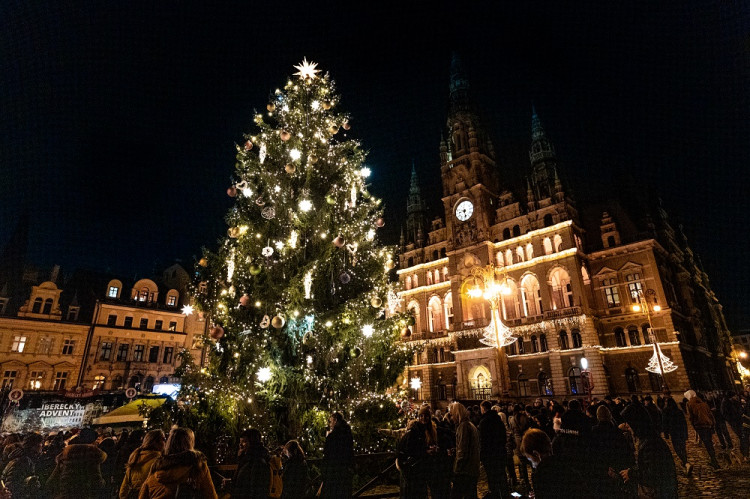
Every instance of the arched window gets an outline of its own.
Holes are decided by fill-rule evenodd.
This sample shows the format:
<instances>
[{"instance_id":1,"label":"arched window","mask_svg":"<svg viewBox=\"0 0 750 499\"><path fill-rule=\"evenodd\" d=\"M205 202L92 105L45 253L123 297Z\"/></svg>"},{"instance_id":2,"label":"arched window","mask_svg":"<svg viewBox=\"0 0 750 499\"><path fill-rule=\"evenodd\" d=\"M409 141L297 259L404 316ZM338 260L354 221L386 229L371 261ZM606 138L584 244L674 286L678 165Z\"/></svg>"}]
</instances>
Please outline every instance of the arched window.
<instances>
[{"instance_id":1,"label":"arched window","mask_svg":"<svg viewBox=\"0 0 750 499\"><path fill-rule=\"evenodd\" d=\"M543 241L543 246L545 255L548 255L552 253L552 243L549 237L545 237Z\"/></svg>"},{"instance_id":2,"label":"arched window","mask_svg":"<svg viewBox=\"0 0 750 499\"><path fill-rule=\"evenodd\" d=\"M538 381L539 395L550 396L554 394L553 392L551 379L549 377L544 371L541 371L538 376Z\"/></svg>"},{"instance_id":3,"label":"arched window","mask_svg":"<svg viewBox=\"0 0 750 499\"><path fill-rule=\"evenodd\" d=\"M411 276L407 276L405 280L405 288L406 290L410 290L412 286Z\"/></svg>"},{"instance_id":4,"label":"arched window","mask_svg":"<svg viewBox=\"0 0 750 499\"><path fill-rule=\"evenodd\" d=\"M500 251L498 251L496 255L496 265L500 267L502 267L505 265L504 262L503 253Z\"/></svg>"},{"instance_id":5,"label":"arched window","mask_svg":"<svg viewBox=\"0 0 750 499\"><path fill-rule=\"evenodd\" d=\"M433 260L437 260L439 255L438 250L433 250L432 254L432 258Z\"/></svg>"},{"instance_id":6,"label":"arched window","mask_svg":"<svg viewBox=\"0 0 750 499\"><path fill-rule=\"evenodd\" d=\"M411 332L421 332L420 315L420 307L417 301L412 300L407 307L407 310L412 313L415 322Z\"/></svg>"},{"instance_id":7,"label":"arched window","mask_svg":"<svg viewBox=\"0 0 750 499\"><path fill-rule=\"evenodd\" d=\"M559 333L559 345L561 350L566 350L569 348L567 331L562 329Z\"/></svg>"},{"instance_id":8,"label":"arched window","mask_svg":"<svg viewBox=\"0 0 750 499\"><path fill-rule=\"evenodd\" d=\"M34 300L32 307L32 313L39 313L41 312L42 302L42 298L38 297Z\"/></svg>"},{"instance_id":9,"label":"arched window","mask_svg":"<svg viewBox=\"0 0 750 499\"><path fill-rule=\"evenodd\" d=\"M141 381L139 376L135 375L130 378L130 381L128 385L130 388L134 388L138 389Z\"/></svg>"},{"instance_id":10,"label":"arched window","mask_svg":"<svg viewBox=\"0 0 750 499\"><path fill-rule=\"evenodd\" d=\"M445 247L443 247L442 249L441 247L440 254L441 258L446 257L447 255L447 251Z\"/></svg>"},{"instance_id":11,"label":"arched window","mask_svg":"<svg viewBox=\"0 0 750 499\"><path fill-rule=\"evenodd\" d=\"M520 354L524 354L525 352L525 344L522 337L521 339L520 336L516 342L518 345L518 353Z\"/></svg>"},{"instance_id":12,"label":"arched window","mask_svg":"<svg viewBox=\"0 0 750 499\"><path fill-rule=\"evenodd\" d=\"M528 274L522 280L520 289L524 315L527 316L536 316L542 314L541 299L541 295L539 283L535 276Z\"/></svg>"},{"instance_id":13,"label":"arched window","mask_svg":"<svg viewBox=\"0 0 750 499\"><path fill-rule=\"evenodd\" d=\"M540 351L545 353L548 349L546 334L540 334L539 338L540 344Z\"/></svg>"},{"instance_id":14,"label":"arched window","mask_svg":"<svg viewBox=\"0 0 750 499\"><path fill-rule=\"evenodd\" d=\"M559 234L555 234L553 242L554 244L554 248L555 252L557 252L561 251L563 242L562 238Z\"/></svg>"},{"instance_id":15,"label":"arched window","mask_svg":"<svg viewBox=\"0 0 750 499\"><path fill-rule=\"evenodd\" d=\"M445 319L444 323L445 325L445 329L449 329L453 321L453 310L452 293L448 292L445 296L443 300L444 307Z\"/></svg>"},{"instance_id":16,"label":"arched window","mask_svg":"<svg viewBox=\"0 0 750 499\"><path fill-rule=\"evenodd\" d=\"M634 346L637 345L641 345L639 331L637 327L635 326L629 326L628 329L628 336L630 340L630 344Z\"/></svg>"},{"instance_id":17,"label":"arched window","mask_svg":"<svg viewBox=\"0 0 750 499\"><path fill-rule=\"evenodd\" d=\"M648 323L644 323L643 325L642 323L641 329L643 337L644 344L649 344L652 342L651 341L649 333L649 327L650 327Z\"/></svg>"},{"instance_id":18,"label":"arched window","mask_svg":"<svg viewBox=\"0 0 750 499\"><path fill-rule=\"evenodd\" d=\"M538 338L534 335L533 334L530 338L531 343L532 353L535 353L539 352Z\"/></svg>"},{"instance_id":19,"label":"arched window","mask_svg":"<svg viewBox=\"0 0 750 499\"><path fill-rule=\"evenodd\" d=\"M50 314L52 310L53 300L52 298L47 298L44 303L44 305L42 313L45 314Z\"/></svg>"},{"instance_id":20,"label":"arched window","mask_svg":"<svg viewBox=\"0 0 750 499\"><path fill-rule=\"evenodd\" d=\"M519 317L518 289L516 283L511 279L506 279L504 284L508 287L509 291L507 294L503 294L501 303L502 307L502 315L505 320L515 319Z\"/></svg>"},{"instance_id":21,"label":"arched window","mask_svg":"<svg viewBox=\"0 0 750 499\"><path fill-rule=\"evenodd\" d=\"M520 236L521 234L521 230L519 225L515 225L512 230L513 236L516 237Z\"/></svg>"},{"instance_id":22,"label":"arched window","mask_svg":"<svg viewBox=\"0 0 750 499\"><path fill-rule=\"evenodd\" d=\"M427 314L429 331L432 332L440 331L444 330L443 319L443 310L441 301L439 297L434 296L429 300Z\"/></svg>"},{"instance_id":23,"label":"arched window","mask_svg":"<svg viewBox=\"0 0 750 499\"><path fill-rule=\"evenodd\" d=\"M553 218L551 214L546 214L543 219L544 225L544 227L549 227L553 225Z\"/></svg>"},{"instance_id":24,"label":"arched window","mask_svg":"<svg viewBox=\"0 0 750 499\"><path fill-rule=\"evenodd\" d=\"M529 384L528 379L523 373L519 374L517 379L518 383L518 389L520 397L525 397L530 395L529 390Z\"/></svg>"},{"instance_id":25,"label":"arched window","mask_svg":"<svg viewBox=\"0 0 750 499\"><path fill-rule=\"evenodd\" d=\"M612 235L611 235L607 237L607 247L612 247L616 246L616 241L614 236Z\"/></svg>"},{"instance_id":26,"label":"arched window","mask_svg":"<svg viewBox=\"0 0 750 499\"><path fill-rule=\"evenodd\" d=\"M581 372L580 368L574 366L569 369L568 374L570 389L571 394L579 394L583 392L583 386L581 378Z\"/></svg>"},{"instance_id":27,"label":"arched window","mask_svg":"<svg viewBox=\"0 0 750 499\"><path fill-rule=\"evenodd\" d=\"M152 391L154 384L155 380L153 376L148 376L145 381L143 389L143 391L149 393Z\"/></svg>"},{"instance_id":28,"label":"arched window","mask_svg":"<svg viewBox=\"0 0 750 499\"><path fill-rule=\"evenodd\" d=\"M511 233L509 228L505 228L502 234L503 240L506 240L511 238Z\"/></svg>"},{"instance_id":29,"label":"arched window","mask_svg":"<svg viewBox=\"0 0 750 499\"><path fill-rule=\"evenodd\" d=\"M525 259L525 255L524 250L522 246L518 246L516 249L516 252L517 258L519 262L523 262Z\"/></svg>"},{"instance_id":30,"label":"arched window","mask_svg":"<svg viewBox=\"0 0 750 499\"><path fill-rule=\"evenodd\" d=\"M439 269L435 269L433 272L433 281L434 283L438 283L441 281L440 277L440 273Z\"/></svg>"},{"instance_id":31,"label":"arched window","mask_svg":"<svg viewBox=\"0 0 750 499\"><path fill-rule=\"evenodd\" d=\"M661 391L662 385L662 376L656 373L649 372L649 379L651 387L651 392L657 392Z\"/></svg>"},{"instance_id":32,"label":"arched window","mask_svg":"<svg viewBox=\"0 0 750 499\"><path fill-rule=\"evenodd\" d=\"M412 276L413 287L415 288L419 286L419 281L417 273Z\"/></svg>"},{"instance_id":33,"label":"arched window","mask_svg":"<svg viewBox=\"0 0 750 499\"><path fill-rule=\"evenodd\" d=\"M505 253L505 261L506 265L511 265L514 263L513 258L513 253L511 249L507 249Z\"/></svg>"},{"instance_id":34,"label":"arched window","mask_svg":"<svg viewBox=\"0 0 750 499\"><path fill-rule=\"evenodd\" d=\"M525 249L526 253L526 258L527 260L531 260L533 257L534 252L533 251L533 247L532 243L528 242Z\"/></svg>"},{"instance_id":35,"label":"arched window","mask_svg":"<svg viewBox=\"0 0 750 499\"><path fill-rule=\"evenodd\" d=\"M572 290L569 274L562 268L558 267L551 272L550 278L552 289L552 298L553 308L554 310L571 307L573 303Z\"/></svg>"},{"instance_id":36,"label":"arched window","mask_svg":"<svg viewBox=\"0 0 750 499\"><path fill-rule=\"evenodd\" d=\"M619 327L618 327L614 329L614 330L616 346L619 347L623 347L627 346L626 338L625 333L623 328Z\"/></svg>"},{"instance_id":37,"label":"arched window","mask_svg":"<svg viewBox=\"0 0 750 499\"><path fill-rule=\"evenodd\" d=\"M448 270L447 266L444 266L442 271L443 277L443 281L446 281L448 278Z\"/></svg>"},{"instance_id":38,"label":"arched window","mask_svg":"<svg viewBox=\"0 0 750 499\"><path fill-rule=\"evenodd\" d=\"M428 270L426 273L426 285L428 286L432 284L433 284L432 273L432 272Z\"/></svg>"},{"instance_id":39,"label":"arched window","mask_svg":"<svg viewBox=\"0 0 750 499\"><path fill-rule=\"evenodd\" d=\"M641 391L639 375L635 369L630 367L625 370L625 377L628 390L629 393L636 393Z\"/></svg>"},{"instance_id":40,"label":"arched window","mask_svg":"<svg viewBox=\"0 0 750 499\"><path fill-rule=\"evenodd\" d=\"M582 345L582 338L579 330L574 328L571 332L571 336L573 348L580 348Z\"/></svg>"},{"instance_id":41,"label":"arched window","mask_svg":"<svg viewBox=\"0 0 750 499\"><path fill-rule=\"evenodd\" d=\"M138 295L138 301L143 302L144 302L148 301L149 297L150 291L147 287L142 287Z\"/></svg>"},{"instance_id":42,"label":"arched window","mask_svg":"<svg viewBox=\"0 0 750 499\"><path fill-rule=\"evenodd\" d=\"M106 381L106 377L102 375L98 375L94 377L94 381L93 390L100 390L104 389L104 386Z\"/></svg>"}]
</instances>

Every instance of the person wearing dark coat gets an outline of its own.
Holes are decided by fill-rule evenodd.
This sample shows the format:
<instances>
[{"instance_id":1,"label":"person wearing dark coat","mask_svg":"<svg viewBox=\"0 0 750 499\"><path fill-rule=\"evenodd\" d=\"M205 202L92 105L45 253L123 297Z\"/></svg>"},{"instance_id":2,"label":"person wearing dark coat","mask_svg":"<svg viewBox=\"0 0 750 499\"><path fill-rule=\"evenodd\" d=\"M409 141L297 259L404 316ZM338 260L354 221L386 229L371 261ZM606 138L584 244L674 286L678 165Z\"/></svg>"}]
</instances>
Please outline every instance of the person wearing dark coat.
<instances>
[{"instance_id":1,"label":"person wearing dark coat","mask_svg":"<svg viewBox=\"0 0 750 499\"><path fill-rule=\"evenodd\" d=\"M737 436L740 442L740 449L743 456L747 458L749 454L748 435L747 429L743 429L742 423L743 411L741 403L736 393L723 398L720 409L722 415L725 420L731 427L733 431Z\"/></svg>"},{"instance_id":2,"label":"person wearing dark coat","mask_svg":"<svg viewBox=\"0 0 750 499\"><path fill-rule=\"evenodd\" d=\"M492 409L492 404L486 400L480 404L481 416L478 427L480 444L480 460L485 470L487 477L489 492L492 497L508 497L509 493L507 478L505 471L506 463L506 448L507 430L498 413Z\"/></svg>"},{"instance_id":3,"label":"person wearing dark coat","mask_svg":"<svg viewBox=\"0 0 750 499\"><path fill-rule=\"evenodd\" d=\"M580 402L577 400L571 400L567 409L563 414L561 418L561 427L552 442L555 456L566 460L583 476L589 467L588 458L589 458L588 445L592 426L590 420L582 411Z\"/></svg>"},{"instance_id":4,"label":"person wearing dark coat","mask_svg":"<svg viewBox=\"0 0 750 499\"><path fill-rule=\"evenodd\" d=\"M553 455L552 444L548 436L544 431L532 428L525 432L521 443L520 450L525 459L532 463L532 480L534 497L538 499L560 498L575 499L592 497L591 493L581 476L569 463L569 459Z\"/></svg>"},{"instance_id":5,"label":"person wearing dark coat","mask_svg":"<svg viewBox=\"0 0 750 499\"><path fill-rule=\"evenodd\" d=\"M617 471L628 468L634 464L634 457L627 440L621 431L614 425L611 412L606 405L600 405L596 412L598 424L592 428L589 440L589 455L590 469L586 476L591 478L591 487L597 497L624 497L625 491L621 486L620 476L613 476Z\"/></svg>"},{"instance_id":6,"label":"person wearing dark coat","mask_svg":"<svg viewBox=\"0 0 750 499\"><path fill-rule=\"evenodd\" d=\"M308 496L308 488L309 484L308 467L303 450L297 440L291 440L285 444L283 452L286 459L286 462L283 468L283 485L281 499L300 499Z\"/></svg>"},{"instance_id":7,"label":"person wearing dark coat","mask_svg":"<svg viewBox=\"0 0 750 499\"><path fill-rule=\"evenodd\" d=\"M321 488L321 497L325 499L350 498L352 494L353 466L354 454L351 428L340 412L333 412L329 419L329 429L327 433L323 451L322 472L323 482Z\"/></svg>"},{"instance_id":8,"label":"person wearing dark coat","mask_svg":"<svg viewBox=\"0 0 750 499\"><path fill-rule=\"evenodd\" d=\"M31 496L35 497L39 487L38 480L36 482L37 486L35 490L27 484L27 478L31 477L36 475L36 468L39 457L42 451L43 437L36 433L31 433L25 437L21 446L13 449L8 456L8 463L2 473L2 479L14 497L22 498Z\"/></svg>"},{"instance_id":9,"label":"person wearing dark coat","mask_svg":"<svg viewBox=\"0 0 750 499\"><path fill-rule=\"evenodd\" d=\"M100 466L106 460L106 454L94 445L98 435L92 430L84 427L69 443L56 459L57 464L47 482L46 487L54 499L93 499L98 497L105 485L102 475Z\"/></svg>"},{"instance_id":10,"label":"person wearing dark coat","mask_svg":"<svg viewBox=\"0 0 750 499\"><path fill-rule=\"evenodd\" d=\"M673 457L667 445L661 437L657 434L647 410L641 404L632 404L623 411L622 415L637 440L637 461L635 466L620 471L621 476L626 484L633 483L637 485L639 497L646 497L664 499L677 499L677 480Z\"/></svg>"},{"instance_id":11,"label":"person wearing dark coat","mask_svg":"<svg viewBox=\"0 0 750 499\"><path fill-rule=\"evenodd\" d=\"M693 465L688 462L686 444L688 437L688 433L687 422L684 414L675 401L671 397L666 400L666 404L662 413L663 429L665 438L670 439L675 452L680 460L687 474L690 475L692 471Z\"/></svg>"},{"instance_id":12,"label":"person wearing dark coat","mask_svg":"<svg viewBox=\"0 0 750 499\"><path fill-rule=\"evenodd\" d=\"M432 499L446 499L450 496L451 478L453 459L452 455L455 450L456 442L454 427L447 421L446 417L436 423L437 443L437 452L430 457L431 465L431 471L428 477L428 483Z\"/></svg>"},{"instance_id":13,"label":"person wearing dark coat","mask_svg":"<svg viewBox=\"0 0 750 499\"><path fill-rule=\"evenodd\" d=\"M429 406L425 405L420 408L417 420L410 422L408 429L399 442L398 451L397 467L399 468L401 480L401 499L427 499L428 477L430 472L431 458L437 451L437 433L435 425L431 420L431 411Z\"/></svg>"},{"instance_id":14,"label":"person wearing dark coat","mask_svg":"<svg viewBox=\"0 0 750 499\"><path fill-rule=\"evenodd\" d=\"M232 481L232 498L264 499L268 496L270 482L270 469L268 461L269 456L267 449L263 446L259 429L247 429L240 436L237 468Z\"/></svg>"}]
</instances>

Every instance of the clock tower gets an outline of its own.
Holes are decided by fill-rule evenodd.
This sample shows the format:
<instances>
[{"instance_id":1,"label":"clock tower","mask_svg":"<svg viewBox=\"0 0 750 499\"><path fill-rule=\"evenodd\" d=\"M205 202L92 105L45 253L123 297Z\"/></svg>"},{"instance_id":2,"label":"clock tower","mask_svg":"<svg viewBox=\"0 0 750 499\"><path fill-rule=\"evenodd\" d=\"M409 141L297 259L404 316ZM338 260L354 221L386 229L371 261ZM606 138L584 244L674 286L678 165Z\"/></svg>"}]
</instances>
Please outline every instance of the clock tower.
<instances>
[{"instance_id":1,"label":"clock tower","mask_svg":"<svg viewBox=\"0 0 750 499\"><path fill-rule=\"evenodd\" d=\"M443 202L448 235L452 248L456 249L472 245L489 238L489 228L494 222L494 206L498 191L498 183L494 150L491 142L480 122L479 116L469 97L469 83L458 55L454 53L451 65L450 96L450 108L447 123L447 137L443 136L440 145L441 171L443 190Z\"/></svg>"}]
</instances>

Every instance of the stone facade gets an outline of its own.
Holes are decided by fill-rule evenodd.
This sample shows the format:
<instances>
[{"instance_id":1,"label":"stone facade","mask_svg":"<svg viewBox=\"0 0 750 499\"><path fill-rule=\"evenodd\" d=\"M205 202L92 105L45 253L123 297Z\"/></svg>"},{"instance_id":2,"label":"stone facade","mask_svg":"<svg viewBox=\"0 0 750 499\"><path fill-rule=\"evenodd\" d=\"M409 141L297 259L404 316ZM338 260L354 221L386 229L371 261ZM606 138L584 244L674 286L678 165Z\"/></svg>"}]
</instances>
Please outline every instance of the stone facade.
<instances>
[{"instance_id":1,"label":"stone facade","mask_svg":"<svg viewBox=\"0 0 750 499\"><path fill-rule=\"evenodd\" d=\"M443 215L432 221L428 233L421 236L412 228L426 226L419 218L425 215L414 169L412 173L406 222L410 229L401 239L399 279L401 309L413 313L414 323L403 336L403 341L420 346L405 378L419 378L422 386L414 396L440 406L451 398L468 399L551 396L562 398L571 396L661 392L662 379L644 370L655 351L650 338L655 337L665 355L678 367L664 376L669 390L732 388L736 370L730 361L729 335L718 301L680 229L675 231L660 203L645 202L635 205L635 219L614 200L579 210L570 188L561 182L556 153L535 110L532 110L532 136L526 176L525 199L516 199L517 187L502 183L493 147L468 93L468 82L457 58L451 68L450 109L445 138L440 143L440 172L443 188ZM480 343L490 319L490 306L482 297L472 299L466 291L479 285L471 269L494 265L494 279L504 288L499 313L518 341L502 350ZM585 358L589 369L582 374L581 359Z\"/></svg>"}]
</instances>

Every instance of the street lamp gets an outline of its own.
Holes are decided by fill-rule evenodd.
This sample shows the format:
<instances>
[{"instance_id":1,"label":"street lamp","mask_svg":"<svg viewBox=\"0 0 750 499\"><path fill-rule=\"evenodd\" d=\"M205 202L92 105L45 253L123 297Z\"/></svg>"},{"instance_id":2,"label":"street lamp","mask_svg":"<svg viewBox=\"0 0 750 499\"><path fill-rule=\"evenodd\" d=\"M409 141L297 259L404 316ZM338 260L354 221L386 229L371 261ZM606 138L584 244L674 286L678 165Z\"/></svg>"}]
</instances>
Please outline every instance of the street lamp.
<instances>
[{"instance_id":1,"label":"street lamp","mask_svg":"<svg viewBox=\"0 0 750 499\"><path fill-rule=\"evenodd\" d=\"M503 347L507 346L516 341L517 337L513 336L511 330L503 324L499 312L503 295L511 294L511 288L506 284L507 276L500 285L496 280L496 268L491 264L483 267L477 266L472 268L471 273L475 280L482 283L483 290L477 285L466 293L473 298L483 298L490 304L491 316L490 324L485 328L483 337L480 342L489 346L494 346L498 348L503 379L502 383L503 397L510 395L508 391L509 377L507 359Z\"/></svg>"},{"instance_id":2,"label":"street lamp","mask_svg":"<svg viewBox=\"0 0 750 499\"><path fill-rule=\"evenodd\" d=\"M656 303L650 304L643 291L638 288L636 296L638 302L632 305L633 311L638 312L643 311L646 315L649 326L647 330L650 342L652 343L654 352L646 368L647 371L661 375L662 389L664 392L668 392L668 386L666 381L665 374L677 370L678 367L665 355L662 352L657 339L653 332L653 325L651 319L651 312L658 312L662 308ZM649 288L646 292L649 296L653 296L657 293L653 290Z\"/></svg>"},{"instance_id":3,"label":"street lamp","mask_svg":"<svg viewBox=\"0 0 750 499\"><path fill-rule=\"evenodd\" d=\"M587 358L584 355L580 360L581 373L585 391L586 391L588 398L589 405L591 404L592 396L593 384L591 378L591 374L588 368L589 366Z\"/></svg>"}]
</instances>

